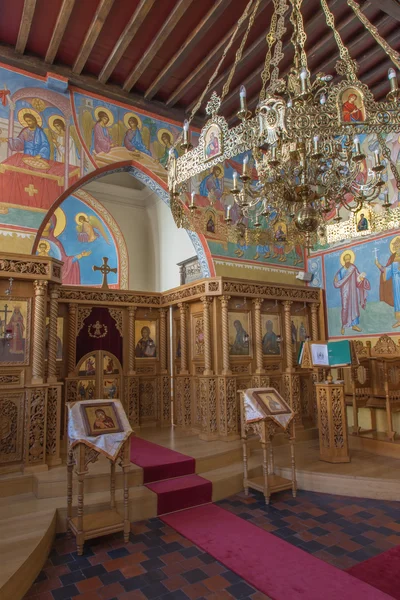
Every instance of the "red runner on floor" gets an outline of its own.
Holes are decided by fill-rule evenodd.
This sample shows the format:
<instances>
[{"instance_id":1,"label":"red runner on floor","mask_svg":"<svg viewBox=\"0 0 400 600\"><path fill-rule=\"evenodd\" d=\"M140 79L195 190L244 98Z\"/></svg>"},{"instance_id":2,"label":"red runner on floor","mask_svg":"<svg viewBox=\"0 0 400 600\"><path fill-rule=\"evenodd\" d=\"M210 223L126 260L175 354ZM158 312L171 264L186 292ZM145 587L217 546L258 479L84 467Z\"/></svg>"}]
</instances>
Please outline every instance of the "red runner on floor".
<instances>
[{"instance_id":1,"label":"red runner on floor","mask_svg":"<svg viewBox=\"0 0 400 600\"><path fill-rule=\"evenodd\" d=\"M175 479L171 479L147 484L146 487L156 493L158 497L157 510L157 514L161 515L185 509L207 503L212 502L212 483L209 481L197 475L188 475Z\"/></svg>"},{"instance_id":2,"label":"red runner on floor","mask_svg":"<svg viewBox=\"0 0 400 600\"><path fill-rule=\"evenodd\" d=\"M352 567L346 571L353 576L367 583L376 587L380 590L390 595L397 600L400 600L400 545Z\"/></svg>"},{"instance_id":3,"label":"red runner on floor","mask_svg":"<svg viewBox=\"0 0 400 600\"><path fill-rule=\"evenodd\" d=\"M161 517L162 520L258 589L275 600L389 600L390 596L340 570L233 514L213 504L209 504Z\"/></svg>"},{"instance_id":4,"label":"red runner on floor","mask_svg":"<svg viewBox=\"0 0 400 600\"><path fill-rule=\"evenodd\" d=\"M188 475L195 473L195 459L137 437L131 436L131 443L130 458L131 462L143 468L143 482L146 483Z\"/></svg>"}]
</instances>

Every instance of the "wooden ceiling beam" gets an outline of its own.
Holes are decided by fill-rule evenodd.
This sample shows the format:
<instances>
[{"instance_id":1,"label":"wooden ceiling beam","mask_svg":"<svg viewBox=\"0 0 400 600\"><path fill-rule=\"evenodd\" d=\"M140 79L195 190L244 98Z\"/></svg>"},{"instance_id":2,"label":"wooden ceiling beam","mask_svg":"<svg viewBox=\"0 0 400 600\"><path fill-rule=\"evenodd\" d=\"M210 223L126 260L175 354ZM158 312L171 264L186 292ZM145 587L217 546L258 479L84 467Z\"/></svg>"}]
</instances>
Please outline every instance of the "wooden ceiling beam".
<instances>
[{"instance_id":1,"label":"wooden ceiling beam","mask_svg":"<svg viewBox=\"0 0 400 600\"><path fill-rule=\"evenodd\" d=\"M98 78L101 83L106 83L127 48L142 25L145 19L155 2L155 0L140 0L140 1L135 11L114 47L100 73Z\"/></svg>"},{"instance_id":2,"label":"wooden ceiling beam","mask_svg":"<svg viewBox=\"0 0 400 600\"><path fill-rule=\"evenodd\" d=\"M395 20L400 21L400 5L398 1L399 0L380 0L379 3L379 9Z\"/></svg>"},{"instance_id":3,"label":"wooden ceiling beam","mask_svg":"<svg viewBox=\"0 0 400 600\"><path fill-rule=\"evenodd\" d=\"M18 36L15 48L15 51L20 54L24 53L27 42L29 35L34 14L36 4L36 0L25 0L22 14Z\"/></svg>"},{"instance_id":4,"label":"wooden ceiling beam","mask_svg":"<svg viewBox=\"0 0 400 600\"><path fill-rule=\"evenodd\" d=\"M45 62L49 63L53 63L70 17L72 11L76 0L63 0L61 8L58 15L56 23L45 57Z\"/></svg>"},{"instance_id":5,"label":"wooden ceiling beam","mask_svg":"<svg viewBox=\"0 0 400 600\"><path fill-rule=\"evenodd\" d=\"M267 31L265 31L243 52L241 60L239 64L241 68L245 67L250 60L255 55L264 47L266 52L268 47L266 40ZM231 65L214 81L213 88L217 90L227 78L233 66Z\"/></svg>"},{"instance_id":6,"label":"wooden ceiling beam","mask_svg":"<svg viewBox=\"0 0 400 600\"><path fill-rule=\"evenodd\" d=\"M161 29L156 35L151 44L128 76L124 83L123 88L124 90L129 92L149 65L166 40L178 23L181 18L191 5L194 0L178 0L178 2L168 17Z\"/></svg>"},{"instance_id":7,"label":"wooden ceiling beam","mask_svg":"<svg viewBox=\"0 0 400 600\"><path fill-rule=\"evenodd\" d=\"M204 17L191 33L179 49L156 78L151 85L146 91L144 95L145 99L152 99L166 80L171 76L172 72L176 70L184 61L187 55L200 41L228 6L230 0L215 0L214 4Z\"/></svg>"},{"instance_id":8,"label":"wooden ceiling beam","mask_svg":"<svg viewBox=\"0 0 400 600\"><path fill-rule=\"evenodd\" d=\"M235 24L212 50L191 73L187 77L166 101L167 106L174 106L190 88L197 84L206 69L216 62L222 52L232 36L236 28ZM244 30L246 25L246 24L242 23L237 35L239 39ZM257 17L264 9L269 3L268 3L258 8ZM193 106L197 101L197 99L190 105Z\"/></svg>"},{"instance_id":9,"label":"wooden ceiling beam","mask_svg":"<svg viewBox=\"0 0 400 600\"><path fill-rule=\"evenodd\" d=\"M347 43L347 48L350 50L355 47L361 42L370 36L370 34L367 30L363 28L357 36L348 44ZM319 71L323 71L335 61L336 63L338 56L333 56L331 55L325 60L316 64L315 69ZM385 14L374 24L377 26L381 26L385 24L390 19ZM371 40L373 43L373 39L371 36Z\"/></svg>"},{"instance_id":10,"label":"wooden ceiling beam","mask_svg":"<svg viewBox=\"0 0 400 600\"><path fill-rule=\"evenodd\" d=\"M164 103L157 101L147 101L139 94L125 92L119 85L109 83L105 86L99 82L95 76L77 74L72 71L71 68L56 64L51 65L51 72L59 75L69 80L69 85L105 98L111 101L116 101L134 107L145 110L161 117L165 117L174 120L178 123L182 123L185 117L184 111L172 108L167 108ZM27 55L22 56L16 53L14 48L0 44L0 48L1 62L25 71L45 77L49 70L49 65L39 58ZM203 119L198 118L193 121L194 127L201 127L203 123Z\"/></svg>"},{"instance_id":11,"label":"wooden ceiling beam","mask_svg":"<svg viewBox=\"0 0 400 600\"><path fill-rule=\"evenodd\" d=\"M86 63L96 41L103 27L105 21L113 5L114 0L101 0L93 17L93 18L72 69L74 73L79 74L81 73Z\"/></svg>"}]
</instances>

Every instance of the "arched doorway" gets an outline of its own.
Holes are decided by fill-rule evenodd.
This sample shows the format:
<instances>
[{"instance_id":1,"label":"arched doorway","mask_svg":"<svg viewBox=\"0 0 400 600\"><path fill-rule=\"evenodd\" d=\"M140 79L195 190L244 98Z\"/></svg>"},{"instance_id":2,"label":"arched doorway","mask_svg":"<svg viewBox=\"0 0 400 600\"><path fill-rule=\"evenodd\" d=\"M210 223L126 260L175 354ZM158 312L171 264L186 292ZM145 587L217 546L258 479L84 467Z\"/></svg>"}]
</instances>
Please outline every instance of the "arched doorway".
<instances>
[{"instance_id":1,"label":"arched doorway","mask_svg":"<svg viewBox=\"0 0 400 600\"><path fill-rule=\"evenodd\" d=\"M114 163L95 170L81 178L73 184L59 196L49 209L38 230L36 236L31 253L35 254L46 224L62 202L72 194L90 182L98 180L108 174L122 172L127 172L145 185L153 192L169 207L169 195L166 184L158 177L141 164L135 161L125 161L118 163ZM215 270L211 254L204 236L188 230L187 232L192 242L200 264L203 277L210 277L215 276Z\"/></svg>"}]
</instances>

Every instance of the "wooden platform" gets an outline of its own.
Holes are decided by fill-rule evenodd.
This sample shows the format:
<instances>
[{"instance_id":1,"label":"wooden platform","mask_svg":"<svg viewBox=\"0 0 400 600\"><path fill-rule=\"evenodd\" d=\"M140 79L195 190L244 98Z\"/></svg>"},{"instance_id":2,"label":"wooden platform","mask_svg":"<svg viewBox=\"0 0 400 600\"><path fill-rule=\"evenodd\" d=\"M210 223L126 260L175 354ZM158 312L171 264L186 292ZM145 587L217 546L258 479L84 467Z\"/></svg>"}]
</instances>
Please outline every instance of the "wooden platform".
<instances>
[{"instance_id":1,"label":"wooden platform","mask_svg":"<svg viewBox=\"0 0 400 600\"><path fill-rule=\"evenodd\" d=\"M65 531L66 513L66 465L61 465L44 472L25 474L12 474L0 476L0 525L2 533L0 540L0 557L6 566L0 570L0 599L19 600L30 586L44 564L56 532ZM365 450L360 437L350 436L351 462L344 464L330 464L319 461L319 450L316 428L297 432L296 455L298 488L327 493L393 500L400 498L400 459L387 454L384 446L381 455L373 454ZM189 433L170 428L159 429L151 428L140 431L140 437L196 458L196 472L213 483L213 501L217 501L241 491L243 487L242 441L224 442L220 441L204 442ZM106 459L102 459L91 465L85 483L85 513L87 508L87 514L108 509L109 493L109 465ZM136 521L155 517L157 513L157 496L143 485L143 473L140 467L132 464L129 477L130 489L130 520ZM289 469L285 468L289 463L289 444L277 435L274 454L278 477L290 477ZM249 467L249 477L256 478L262 475L262 457L256 441L250 448ZM117 509L122 510L122 477L117 475L116 484ZM400 450L400 444L392 444L389 451L395 454L395 448Z\"/></svg>"}]
</instances>

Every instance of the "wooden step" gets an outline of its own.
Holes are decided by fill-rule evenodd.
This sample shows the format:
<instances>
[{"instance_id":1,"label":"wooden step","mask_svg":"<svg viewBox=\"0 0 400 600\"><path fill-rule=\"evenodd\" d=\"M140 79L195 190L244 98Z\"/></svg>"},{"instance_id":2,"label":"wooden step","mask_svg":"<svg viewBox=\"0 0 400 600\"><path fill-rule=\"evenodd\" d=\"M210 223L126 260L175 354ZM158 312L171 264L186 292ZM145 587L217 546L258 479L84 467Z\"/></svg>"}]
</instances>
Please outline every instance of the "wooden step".
<instances>
[{"instance_id":1,"label":"wooden step","mask_svg":"<svg viewBox=\"0 0 400 600\"><path fill-rule=\"evenodd\" d=\"M4 516L7 511L4 507L0 512L0 528L1 532L0 545L0 600L20 600L29 589L44 565L54 540L56 525L56 510L49 510L26 512L13 517L8 515Z\"/></svg>"}]
</instances>

